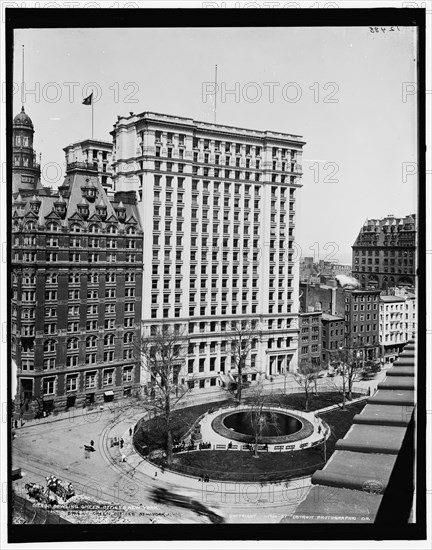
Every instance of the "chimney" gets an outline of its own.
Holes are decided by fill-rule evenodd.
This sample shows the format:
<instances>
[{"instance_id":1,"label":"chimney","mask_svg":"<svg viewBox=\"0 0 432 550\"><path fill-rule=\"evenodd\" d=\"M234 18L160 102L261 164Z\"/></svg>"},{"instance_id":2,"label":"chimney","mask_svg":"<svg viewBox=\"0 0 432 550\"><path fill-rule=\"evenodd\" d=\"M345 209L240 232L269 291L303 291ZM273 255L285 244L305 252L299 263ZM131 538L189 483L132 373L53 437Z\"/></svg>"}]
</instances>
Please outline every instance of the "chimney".
<instances>
[{"instance_id":1,"label":"chimney","mask_svg":"<svg viewBox=\"0 0 432 550\"><path fill-rule=\"evenodd\" d=\"M132 190L130 191L121 191L115 192L114 197L114 202L123 202L123 204L131 204L133 205L137 203L136 192Z\"/></svg>"},{"instance_id":2,"label":"chimney","mask_svg":"<svg viewBox=\"0 0 432 550\"><path fill-rule=\"evenodd\" d=\"M331 298L331 315L336 315L336 291L337 291L336 287L332 287L334 288L331 288L332 297Z\"/></svg>"}]
</instances>

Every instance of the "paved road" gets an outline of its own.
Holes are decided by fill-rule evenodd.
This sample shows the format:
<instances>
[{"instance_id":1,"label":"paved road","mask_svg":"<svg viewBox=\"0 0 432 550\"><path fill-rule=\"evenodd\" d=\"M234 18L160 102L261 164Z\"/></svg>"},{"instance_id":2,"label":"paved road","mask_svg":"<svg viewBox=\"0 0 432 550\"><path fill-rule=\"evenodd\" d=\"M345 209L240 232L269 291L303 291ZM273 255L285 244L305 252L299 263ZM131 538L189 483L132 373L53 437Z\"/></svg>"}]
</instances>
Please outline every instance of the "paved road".
<instances>
[{"instance_id":1,"label":"paved road","mask_svg":"<svg viewBox=\"0 0 432 550\"><path fill-rule=\"evenodd\" d=\"M74 415L66 414L28 423L18 430L12 453L14 466L21 466L25 474L24 478L14 482L15 491L25 496L24 484L32 481L45 484L45 476L52 474L73 484L77 493L86 494L106 501L132 506L143 506L150 510L156 506L150 499L149 490L156 485L165 483L160 478L156 479L146 462L142 464L121 463L118 448L110 450L108 444L109 436L125 434L137 415L142 416L138 405L129 409L115 407L101 411L77 411ZM184 483L195 497L208 504L220 506L230 522L278 522L285 515L289 514L304 497L309 485L308 480L287 486L277 484L261 486L257 484L225 484L217 483L201 484L196 480ZM159 505L158 511L171 515L160 521L173 522L209 521L187 510L163 505ZM286 383L281 376L272 386L281 389L286 385L288 391L298 391L298 387ZM382 372L376 380L355 385L373 389L386 373ZM89 444L94 439L96 451L85 458L83 444ZM201 395L188 398L188 405L204 401L209 398ZM150 522L149 516L145 516L135 521ZM225 391L214 398L226 397ZM325 385L329 382L323 379L320 383ZM164 476L170 480L167 472ZM339 383L334 378L332 383Z\"/></svg>"}]
</instances>

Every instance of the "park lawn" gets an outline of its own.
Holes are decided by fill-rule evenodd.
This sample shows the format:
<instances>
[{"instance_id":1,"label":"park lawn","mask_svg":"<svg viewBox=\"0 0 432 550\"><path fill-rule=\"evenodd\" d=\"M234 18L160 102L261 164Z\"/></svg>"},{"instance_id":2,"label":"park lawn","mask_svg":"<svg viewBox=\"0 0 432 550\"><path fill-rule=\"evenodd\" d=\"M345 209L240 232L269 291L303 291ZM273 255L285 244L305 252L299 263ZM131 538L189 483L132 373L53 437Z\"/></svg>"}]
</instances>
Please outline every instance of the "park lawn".
<instances>
[{"instance_id":1,"label":"park lawn","mask_svg":"<svg viewBox=\"0 0 432 550\"><path fill-rule=\"evenodd\" d=\"M188 407L182 409L174 410L172 416L172 433L173 439L181 439L198 418L207 411L212 408L216 409L224 405L234 404L234 400L230 399L228 400L216 401ZM164 433L164 423L163 416L161 415L142 423L140 428L135 435L134 443L142 446L147 445L150 451L157 449L163 448L165 444Z\"/></svg>"},{"instance_id":2,"label":"park lawn","mask_svg":"<svg viewBox=\"0 0 432 550\"><path fill-rule=\"evenodd\" d=\"M213 402L187 407L173 411L172 418L172 435L174 439L181 440L184 435L197 419L208 410L217 408L226 405L235 405L235 400L231 397L230 399ZM163 416L160 415L150 420L146 421L141 424L141 429L137 431L134 441L137 446L147 446L150 452L154 450L163 448L165 445ZM280 405L280 406L301 411L305 410L305 402L304 393L284 394L277 393L270 396L271 403ZM316 395L311 394L309 398L309 405L308 410L313 411L333 405L342 402L342 395L337 392L321 392ZM353 394L353 398L360 397L360 394ZM248 397L243 403L248 404Z\"/></svg>"},{"instance_id":3,"label":"park lawn","mask_svg":"<svg viewBox=\"0 0 432 550\"><path fill-rule=\"evenodd\" d=\"M322 446L291 452L271 453L259 452L259 458L254 458L253 452L241 451L198 451L176 455L170 469L199 478L203 475L208 475L210 480L231 481L267 482L285 480L302 476L311 475L317 470L324 467ZM332 431L332 435L327 441L327 461L334 451L336 441L345 435L352 424L352 418L364 408L366 402L360 402L348 406L346 410L339 409L323 414L322 418L328 423ZM154 463L167 468L167 463L161 458L157 458Z\"/></svg>"}]
</instances>

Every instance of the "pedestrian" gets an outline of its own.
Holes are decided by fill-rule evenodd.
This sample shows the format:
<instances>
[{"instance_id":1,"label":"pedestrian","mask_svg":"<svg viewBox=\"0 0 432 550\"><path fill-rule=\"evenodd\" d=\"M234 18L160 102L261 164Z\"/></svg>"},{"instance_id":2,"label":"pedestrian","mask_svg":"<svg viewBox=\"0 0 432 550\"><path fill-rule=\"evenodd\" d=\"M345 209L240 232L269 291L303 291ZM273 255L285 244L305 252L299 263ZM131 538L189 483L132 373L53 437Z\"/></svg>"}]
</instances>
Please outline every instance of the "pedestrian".
<instances>
[{"instance_id":1,"label":"pedestrian","mask_svg":"<svg viewBox=\"0 0 432 550\"><path fill-rule=\"evenodd\" d=\"M14 423L15 429L19 428L18 427L18 420L16 419L15 418Z\"/></svg>"},{"instance_id":2,"label":"pedestrian","mask_svg":"<svg viewBox=\"0 0 432 550\"><path fill-rule=\"evenodd\" d=\"M318 430L318 434L322 433L321 432L321 425L319 425Z\"/></svg>"},{"instance_id":3,"label":"pedestrian","mask_svg":"<svg viewBox=\"0 0 432 550\"><path fill-rule=\"evenodd\" d=\"M129 436L131 437L133 433L132 427L130 427L129 430Z\"/></svg>"},{"instance_id":4,"label":"pedestrian","mask_svg":"<svg viewBox=\"0 0 432 550\"><path fill-rule=\"evenodd\" d=\"M120 448L123 448L124 442L123 438L121 438L120 441Z\"/></svg>"},{"instance_id":5,"label":"pedestrian","mask_svg":"<svg viewBox=\"0 0 432 550\"><path fill-rule=\"evenodd\" d=\"M89 457L89 452L86 446L84 446L84 455L85 459L88 459Z\"/></svg>"},{"instance_id":6,"label":"pedestrian","mask_svg":"<svg viewBox=\"0 0 432 550\"><path fill-rule=\"evenodd\" d=\"M156 478L158 473L156 470L154 476Z\"/></svg>"},{"instance_id":7,"label":"pedestrian","mask_svg":"<svg viewBox=\"0 0 432 550\"><path fill-rule=\"evenodd\" d=\"M94 446L94 441L92 440L91 439L90 444L93 448Z\"/></svg>"},{"instance_id":8,"label":"pedestrian","mask_svg":"<svg viewBox=\"0 0 432 550\"><path fill-rule=\"evenodd\" d=\"M127 458L125 454L122 454L121 457L121 462L126 462L126 458Z\"/></svg>"}]
</instances>

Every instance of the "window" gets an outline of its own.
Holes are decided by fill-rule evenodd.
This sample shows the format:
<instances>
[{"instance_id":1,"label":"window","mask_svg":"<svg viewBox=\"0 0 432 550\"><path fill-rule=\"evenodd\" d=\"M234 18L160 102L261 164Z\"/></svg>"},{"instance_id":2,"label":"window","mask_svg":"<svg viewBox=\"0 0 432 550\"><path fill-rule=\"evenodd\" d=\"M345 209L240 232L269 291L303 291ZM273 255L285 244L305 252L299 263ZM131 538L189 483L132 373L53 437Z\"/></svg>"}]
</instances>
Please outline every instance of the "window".
<instances>
[{"instance_id":1,"label":"window","mask_svg":"<svg viewBox=\"0 0 432 550\"><path fill-rule=\"evenodd\" d=\"M68 356L66 360L66 366L69 367L73 367L78 365L78 355L70 355L72 356Z\"/></svg>"},{"instance_id":2,"label":"window","mask_svg":"<svg viewBox=\"0 0 432 550\"><path fill-rule=\"evenodd\" d=\"M104 346L113 346L114 344L114 334L106 334L104 338Z\"/></svg>"},{"instance_id":3,"label":"window","mask_svg":"<svg viewBox=\"0 0 432 550\"><path fill-rule=\"evenodd\" d=\"M30 359L23 359L21 363L21 370L24 371L33 371L34 369L34 361ZM45 366L45 360L44 362L44 368Z\"/></svg>"},{"instance_id":4,"label":"window","mask_svg":"<svg viewBox=\"0 0 432 550\"><path fill-rule=\"evenodd\" d=\"M44 328L44 333L47 334L53 334L57 332L57 330L56 323L45 323Z\"/></svg>"},{"instance_id":5,"label":"window","mask_svg":"<svg viewBox=\"0 0 432 550\"><path fill-rule=\"evenodd\" d=\"M86 389L96 388L96 382L97 372L87 372L85 375L85 385Z\"/></svg>"},{"instance_id":6,"label":"window","mask_svg":"<svg viewBox=\"0 0 432 550\"><path fill-rule=\"evenodd\" d=\"M123 368L123 383L129 383L133 381L133 366L128 366Z\"/></svg>"},{"instance_id":7,"label":"window","mask_svg":"<svg viewBox=\"0 0 432 550\"><path fill-rule=\"evenodd\" d=\"M86 326L86 330L89 331L93 331L97 330L97 320L90 320L92 321L87 321Z\"/></svg>"},{"instance_id":8,"label":"window","mask_svg":"<svg viewBox=\"0 0 432 550\"><path fill-rule=\"evenodd\" d=\"M103 384L104 386L111 385L114 383L114 370L112 369L108 370L104 370L103 375Z\"/></svg>"},{"instance_id":9,"label":"window","mask_svg":"<svg viewBox=\"0 0 432 550\"><path fill-rule=\"evenodd\" d=\"M51 378L45 378L43 379L42 390L44 395L51 395L55 393L55 378L53 377Z\"/></svg>"},{"instance_id":10,"label":"window","mask_svg":"<svg viewBox=\"0 0 432 550\"><path fill-rule=\"evenodd\" d=\"M86 348L96 348L97 346L97 337L95 336L90 336L86 338Z\"/></svg>"},{"instance_id":11,"label":"window","mask_svg":"<svg viewBox=\"0 0 432 550\"><path fill-rule=\"evenodd\" d=\"M55 352L56 350L56 341L54 340L46 340L44 343L44 352Z\"/></svg>"},{"instance_id":12,"label":"window","mask_svg":"<svg viewBox=\"0 0 432 550\"><path fill-rule=\"evenodd\" d=\"M105 292L105 298L115 298L116 296L116 289L114 288L107 288Z\"/></svg>"},{"instance_id":13,"label":"window","mask_svg":"<svg viewBox=\"0 0 432 550\"><path fill-rule=\"evenodd\" d=\"M87 364L95 364L97 361L97 354L95 353L87 353L85 357L86 363Z\"/></svg>"},{"instance_id":14,"label":"window","mask_svg":"<svg viewBox=\"0 0 432 550\"><path fill-rule=\"evenodd\" d=\"M105 319L105 321L104 326L106 330L111 330L115 329L115 319Z\"/></svg>"},{"instance_id":15,"label":"window","mask_svg":"<svg viewBox=\"0 0 432 550\"><path fill-rule=\"evenodd\" d=\"M75 375L71 376L67 376L66 379L66 391L68 392L77 391L78 387L78 375Z\"/></svg>"}]
</instances>

